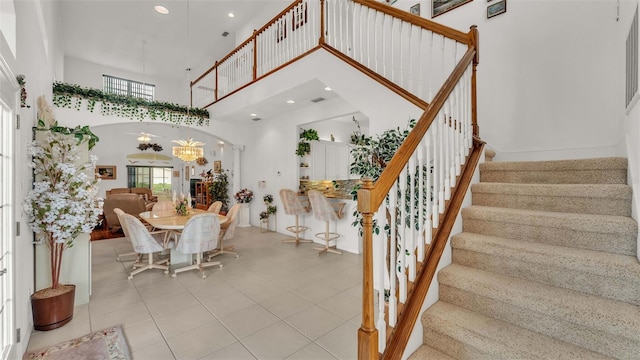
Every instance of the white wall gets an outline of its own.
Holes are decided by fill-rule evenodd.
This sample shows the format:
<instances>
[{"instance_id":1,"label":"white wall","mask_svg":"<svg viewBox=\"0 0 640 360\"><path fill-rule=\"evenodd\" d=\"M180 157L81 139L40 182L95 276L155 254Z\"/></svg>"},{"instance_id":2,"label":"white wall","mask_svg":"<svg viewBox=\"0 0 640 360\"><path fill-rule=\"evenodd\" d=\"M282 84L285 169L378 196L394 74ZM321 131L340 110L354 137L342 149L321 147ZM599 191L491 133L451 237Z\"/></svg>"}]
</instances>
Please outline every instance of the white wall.
<instances>
[{"instance_id":1,"label":"white wall","mask_svg":"<svg viewBox=\"0 0 640 360\"><path fill-rule=\"evenodd\" d=\"M187 73L185 72L183 80L179 81L167 78L156 77L152 77L142 74L142 68L139 73L135 73L90 62L73 57L65 56L64 61L64 82L90 88L103 89L102 75L108 75L155 85L155 100L186 105L190 103ZM195 74L190 74L190 76L198 76Z\"/></svg>"},{"instance_id":2,"label":"white wall","mask_svg":"<svg viewBox=\"0 0 640 360\"><path fill-rule=\"evenodd\" d=\"M638 99L640 99L640 92L635 97L635 103L632 103L624 118L624 128L626 152L629 160L629 176L628 183L633 186L632 215L634 219L638 220L638 212L640 209L640 183L640 107ZM636 8L640 5L640 1L635 0L621 2L621 11L620 24L618 38L618 45L621 49L625 49L626 40ZM625 59L621 58L617 68L623 75L625 70ZM638 257L640 260L640 246L638 246Z\"/></svg>"},{"instance_id":3,"label":"white wall","mask_svg":"<svg viewBox=\"0 0 640 360\"><path fill-rule=\"evenodd\" d=\"M573 158L621 155L618 147L622 139L622 77L618 70L621 51L617 40L621 23L616 21L616 2L603 0L585 1L553 1L522 0L508 2L507 13L486 19L487 1L474 1L435 18L436 21L466 32L472 24L477 24L480 35L480 63L478 67L478 114L481 137L498 152L495 161ZM429 18L430 2L421 1L422 15ZM400 0L396 4L407 9L416 1Z\"/></svg>"},{"instance_id":4,"label":"white wall","mask_svg":"<svg viewBox=\"0 0 640 360\"><path fill-rule=\"evenodd\" d=\"M51 85L53 80L62 76L62 69L55 65L61 61L61 49L58 26L56 22L58 3L46 1L15 1L17 40L16 64L13 73L25 75L27 94L27 103L31 108L20 108L21 126L16 132L15 142L16 176L16 220L20 221L21 234L15 238L15 257L20 260L16 262L16 294L15 302L16 310L16 327L21 329L22 338L16 349L16 355L9 358L19 358L28 345L32 327L30 296L34 291L34 275L32 233L28 227L20 202L31 188L32 170L25 165L31 160L26 153L26 144L33 138L31 129L34 124L37 110L36 99L41 94L51 98Z\"/></svg>"}]
</instances>

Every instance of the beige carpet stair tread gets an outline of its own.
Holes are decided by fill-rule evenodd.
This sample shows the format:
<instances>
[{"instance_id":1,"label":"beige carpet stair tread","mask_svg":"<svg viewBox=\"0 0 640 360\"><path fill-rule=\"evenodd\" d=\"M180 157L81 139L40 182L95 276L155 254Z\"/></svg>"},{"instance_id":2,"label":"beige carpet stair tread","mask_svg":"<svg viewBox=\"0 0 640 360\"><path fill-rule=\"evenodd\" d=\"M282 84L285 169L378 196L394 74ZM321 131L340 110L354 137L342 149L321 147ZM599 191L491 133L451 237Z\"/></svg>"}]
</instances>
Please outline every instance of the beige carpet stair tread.
<instances>
[{"instance_id":1,"label":"beige carpet stair tread","mask_svg":"<svg viewBox=\"0 0 640 360\"><path fill-rule=\"evenodd\" d=\"M618 254L502 238L471 233L461 233L454 236L451 241L453 262L462 265L564 288L633 304L640 305L640 263L635 256Z\"/></svg>"},{"instance_id":2,"label":"beige carpet stair tread","mask_svg":"<svg viewBox=\"0 0 640 360\"><path fill-rule=\"evenodd\" d=\"M429 346L425 345L421 345L409 358L409 360L457 360L451 357L444 353Z\"/></svg>"},{"instance_id":3,"label":"beige carpet stair tread","mask_svg":"<svg viewBox=\"0 0 640 360\"><path fill-rule=\"evenodd\" d=\"M556 287L503 275L492 273L455 264L453 264L439 272L438 279L440 284L458 288L491 299L512 305L519 308L532 310L538 313L564 321L637 341L640 346L640 338L637 333L640 328L640 312L637 306L622 302L584 294Z\"/></svg>"},{"instance_id":4,"label":"beige carpet stair tread","mask_svg":"<svg viewBox=\"0 0 640 360\"><path fill-rule=\"evenodd\" d=\"M463 349L450 348L444 351L459 351L453 357L459 359L470 359L474 358L493 359L608 359L611 358L596 353L508 323L479 314L449 303L439 301L427 310L422 317L422 322L425 329L425 344L438 348L438 344L431 344L428 328L464 344L463 346L472 348ZM464 356L471 352L477 352L472 356Z\"/></svg>"},{"instance_id":5,"label":"beige carpet stair tread","mask_svg":"<svg viewBox=\"0 0 640 360\"><path fill-rule=\"evenodd\" d=\"M511 162L487 162L480 164L480 178L482 182L538 183L575 184L591 184L595 183L626 184L627 170L627 158L597 158L592 159L545 161Z\"/></svg>"},{"instance_id":6,"label":"beige carpet stair tread","mask_svg":"<svg viewBox=\"0 0 640 360\"><path fill-rule=\"evenodd\" d=\"M510 257L516 260L525 261L539 264L543 266L559 266L571 270L577 270L595 274L621 278L626 281L640 285L640 263L636 257L590 250L571 248L546 244L521 241L471 233L459 233L452 238L452 247L504 257Z\"/></svg>"},{"instance_id":7,"label":"beige carpet stair tread","mask_svg":"<svg viewBox=\"0 0 640 360\"><path fill-rule=\"evenodd\" d=\"M462 210L463 224L463 231L514 239L546 243L565 246L617 253L628 255L635 255L637 247L637 223L630 217L607 215L599 215L552 212L533 210L499 208L473 205Z\"/></svg>"},{"instance_id":8,"label":"beige carpet stair tread","mask_svg":"<svg viewBox=\"0 0 640 360\"><path fill-rule=\"evenodd\" d=\"M631 216L631 202L632 190L630 186L619 184L528 184L506 183L487 183L472 184L473 200L474 205L548 211L561 212L580 213Z\"/></svg>"},{"instance_id":9,"label":"beige carpet stair tread","mask_svg":"<svg viewBox=\"0 0 640 360\"><path fill-rule=\"evenodd\" d=\"M495 162L486 162L479 165L481 170L489 169L494 170L521 170L534 171L571 170L602 170L627 169L628 163L627 159L623 157L606 157L602 158L577 159L565 160L537 161Z\"/></svg>"}]
</instances>

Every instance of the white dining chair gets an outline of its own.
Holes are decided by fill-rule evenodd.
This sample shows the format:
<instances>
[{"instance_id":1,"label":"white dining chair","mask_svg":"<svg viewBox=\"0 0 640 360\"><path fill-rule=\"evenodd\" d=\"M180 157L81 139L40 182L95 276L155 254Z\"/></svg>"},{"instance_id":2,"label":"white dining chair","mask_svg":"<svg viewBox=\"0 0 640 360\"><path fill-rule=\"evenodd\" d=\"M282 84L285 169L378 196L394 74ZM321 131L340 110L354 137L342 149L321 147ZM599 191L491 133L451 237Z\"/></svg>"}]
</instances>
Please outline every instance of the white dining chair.
<instances>
[{"instance_id":1,"label":"white dining chair","mask_svg":"<svg viewBox=\"0 0 640 360\"><path fill-rule=\"evenodd\" d=\"M222 202L220 201L216 201L212 203L207 210L207 212L209 212L217 214L219 213L222 207Z\"/></svg>"},{"instance_id":2,"label":"white dining chair","mask_svg":"<svg viewBox=\"0 0 640 360\"><path fill-rule=\"evenodd\" d=\"M150 232L142 223L139 219L129 214L122 214L123 226L123 230L132 243L135 252L141 255L146 254L149 262L145 263L140 258L132 265L133 270L128 277L129 280L133 279L133 276L143 271L153 269L159 269L164 270L165 275L169 273L169 259L165 258L154 262L154 254L162 252L165 248L163 245L167 235L167 231L156 231Z\"/></svg>"},{"instance_id":3,"label":"white dining chair","mask_svg":"<svg viewBox=\"0 0 640 360\"><path fill-rule=\"evenodd\" d=\"M220 261L212 262L202 262L203 253L216 249L219 243L220 229L220 222L217 214L209 213L205 213L194 216L188 220L179 236L175 250L184 254L196 255L196 259L194 264L179 268L174 270L172 277L176 277L178 273L196 269L200 271L204 280L206 278L205 267L216 266L223 267Z\"/></svg>"},{"instance_id":4,"label":"white dining chair","mask_svg":"<svg viewBox=\"0 0 640 360\"><path fill-rule=\"evenodd\" d=\"M227 221L221 224L220 240L219 247L212 252L208 254L208 260L216 256L226 254L231 254L238 258L239 254L233 250L235 250L234 245L224 247L224 242L230 240L234 237L235 231L236 226L238 221L238 214L242 204L234 204L231 208L227 214Z\"/></svg>"}]
</instances>

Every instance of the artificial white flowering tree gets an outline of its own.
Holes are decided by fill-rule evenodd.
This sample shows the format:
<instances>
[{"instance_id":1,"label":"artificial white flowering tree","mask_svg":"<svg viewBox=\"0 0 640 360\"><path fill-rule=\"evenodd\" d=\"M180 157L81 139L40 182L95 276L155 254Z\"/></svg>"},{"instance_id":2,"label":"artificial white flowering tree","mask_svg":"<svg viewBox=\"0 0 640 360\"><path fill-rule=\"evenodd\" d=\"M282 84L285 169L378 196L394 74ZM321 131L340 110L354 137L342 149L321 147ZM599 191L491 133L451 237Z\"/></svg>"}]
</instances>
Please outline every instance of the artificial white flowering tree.
<instances>
[{"instance_id":1,"label":"artificial white flowering tree","mask_svg":"<svg viewBox=\"0 0 640 360\"><path fill-rule=\"evenodd\" d=\"M52 131L48 131L45 139L35 140L29 145L28 152L32 157L31 166L36 177L32 189L25 198L23 203L29 225L39 239L47 245L50 252L52 289L58 289L63 251L73 246L77 237L82 233L90 233L97 224L102 210L97 200L97 184L99 180L93 175L97 158L92 154L88 163L79 163L79 146L89 139Z\"/></svg>"}]
</instances>

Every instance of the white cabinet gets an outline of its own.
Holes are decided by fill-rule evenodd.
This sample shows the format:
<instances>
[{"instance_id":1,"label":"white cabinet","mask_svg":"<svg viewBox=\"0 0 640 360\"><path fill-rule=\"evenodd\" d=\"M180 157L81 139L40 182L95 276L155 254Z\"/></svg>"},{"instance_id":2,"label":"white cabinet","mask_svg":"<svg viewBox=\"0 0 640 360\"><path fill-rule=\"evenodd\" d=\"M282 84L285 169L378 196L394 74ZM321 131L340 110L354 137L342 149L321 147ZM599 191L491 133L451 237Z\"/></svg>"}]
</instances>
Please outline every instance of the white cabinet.
<instances>
[{"instance_id":1,"label":"white cabinet","mask_svg":"<svg viewBox=\"0 0 640 360\"><path fill-rule=\"evenodd\" d=\"M347 144L334 142L322 141L311 141L311 173L310 178L314 180L343 180L349 178L349 149Z\"/></svg>"}]
</instances>

